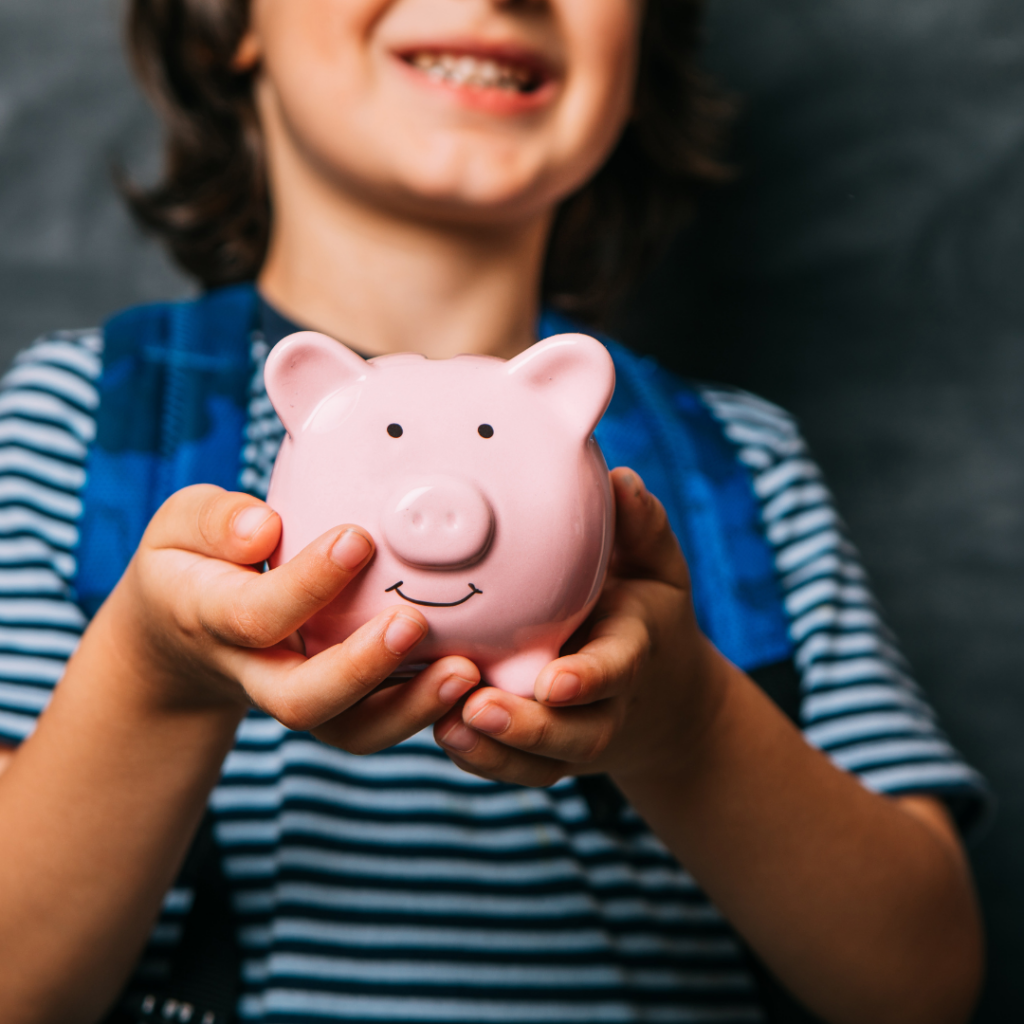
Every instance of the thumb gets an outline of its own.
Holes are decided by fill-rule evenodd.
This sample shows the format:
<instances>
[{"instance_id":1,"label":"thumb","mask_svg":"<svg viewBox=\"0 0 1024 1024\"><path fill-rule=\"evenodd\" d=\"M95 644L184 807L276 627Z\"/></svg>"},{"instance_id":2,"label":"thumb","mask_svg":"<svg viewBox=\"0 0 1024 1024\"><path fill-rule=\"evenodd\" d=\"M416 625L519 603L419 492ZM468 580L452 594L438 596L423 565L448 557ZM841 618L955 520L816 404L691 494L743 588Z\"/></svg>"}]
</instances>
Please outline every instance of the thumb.
<instances>
[{"instance_id":1,"label":"thumb","mask_svg":"<svg viewBox=\"0 0 1024 1024\"><path fill-rule=\"evenodd\" d=\"M633 470L624 467L613 470L610 475L616 506L616 526L612 565L612 570L617 576L655 579L680 587L689 588L689 574L685 559L662 503L648 491L639 475Z\"/></svg>"}]
</instances>

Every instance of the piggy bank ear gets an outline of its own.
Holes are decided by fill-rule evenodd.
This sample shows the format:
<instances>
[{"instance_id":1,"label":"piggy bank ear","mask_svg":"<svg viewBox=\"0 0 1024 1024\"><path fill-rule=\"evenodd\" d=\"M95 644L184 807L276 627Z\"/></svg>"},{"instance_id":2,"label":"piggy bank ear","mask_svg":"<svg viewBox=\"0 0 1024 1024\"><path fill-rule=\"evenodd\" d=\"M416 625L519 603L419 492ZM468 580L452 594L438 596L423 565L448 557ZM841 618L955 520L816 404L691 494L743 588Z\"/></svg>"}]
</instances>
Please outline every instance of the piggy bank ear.
<instances>
[{"instance_id":1,"label":"piggy bank ear","mask_svg":"<svg viewBox=\"0 0 1024 1024\"><path fill-rule=\"evenodd\" d=\"M506 364L505 371L514 386L523 387L544 398L570 428L582 437L587 437L594 429L610 402L615 387L615 371L612 359L604 345L589 336L578 334L564 334L551 337L532 346Z\"/></svg>"},{"instance_id":2,"label":"piggy bank ear","mask_svg":"<svg viewBox=\"0 0 1024 1024\"><path fill-rule=\"evenodd\" d=\"M326 397L366 376L370 366L364 359L341 343L321 334L310 332L300 332L281 340L267 356L264 374L267 393L286 430L294 438Z\"/></svg>"}]
</instances>

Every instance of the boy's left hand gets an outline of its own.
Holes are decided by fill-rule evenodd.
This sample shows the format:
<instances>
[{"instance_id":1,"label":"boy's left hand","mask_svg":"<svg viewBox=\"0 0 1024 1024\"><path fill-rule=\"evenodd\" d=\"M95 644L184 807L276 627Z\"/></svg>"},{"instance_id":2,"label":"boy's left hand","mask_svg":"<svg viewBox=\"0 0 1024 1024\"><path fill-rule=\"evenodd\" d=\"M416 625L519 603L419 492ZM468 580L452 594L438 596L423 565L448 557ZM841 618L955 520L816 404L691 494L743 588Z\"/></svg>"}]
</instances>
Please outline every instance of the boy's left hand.
<instances>
[{"instance_id":1,"label":"boy's left hand","mask_svg":"<svg viewBox=\"0 0 1024 1024\"><path fill-rule=\"evenodd\" d=\"M699 737L713 718L720 689L717 684L728 664L699 629L694 614L687 566L664 509L633 471L619 468L611 473L617 513L616 539L608 578L596 608L577 634L579 649L550 663L536 680L534 701L491 687L479 689L435 724L434 735L455 763L469 772L491 779L531 786L548 786L564 776L608 772L620 777L657 768L671 758L675 764L698 746Z\"/></svg>"}]
</instances>

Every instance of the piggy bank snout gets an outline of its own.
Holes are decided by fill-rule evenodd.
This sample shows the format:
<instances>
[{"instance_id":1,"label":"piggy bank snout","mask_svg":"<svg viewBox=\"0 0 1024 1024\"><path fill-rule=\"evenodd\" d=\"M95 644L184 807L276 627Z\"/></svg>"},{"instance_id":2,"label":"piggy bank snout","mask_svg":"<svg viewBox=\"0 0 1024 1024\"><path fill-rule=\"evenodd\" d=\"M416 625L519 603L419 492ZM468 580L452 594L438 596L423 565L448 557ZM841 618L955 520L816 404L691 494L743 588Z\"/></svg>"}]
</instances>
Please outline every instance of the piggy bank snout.
<instances>
[{"instance_id":1,"label":"piggy bank snout","mask_svg":"<svg viewBox=\"0 0 1024 1024\"><path fill-rule=\"evenodd\" d=\"M381 523L385 540L395 555L410 566L430 568L460 568L474 563L485 555L491 543L494 527L492 508L481 492L469 482L449 477L432 477L397 489L386 504Z\"/></svg>"}]
</instances>

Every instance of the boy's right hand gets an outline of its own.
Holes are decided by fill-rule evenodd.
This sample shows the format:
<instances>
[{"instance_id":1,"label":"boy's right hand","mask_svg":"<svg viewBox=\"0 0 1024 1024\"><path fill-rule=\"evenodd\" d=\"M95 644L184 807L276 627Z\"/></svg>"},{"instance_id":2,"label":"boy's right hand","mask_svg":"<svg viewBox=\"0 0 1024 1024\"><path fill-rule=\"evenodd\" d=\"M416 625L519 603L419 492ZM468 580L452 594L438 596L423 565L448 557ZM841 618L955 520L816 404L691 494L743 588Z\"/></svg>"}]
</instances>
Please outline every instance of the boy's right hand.
<instances>
[{"instance_id":1,"label":"boy's right hand","mask_svg":"<svg viewBox=\"0 0 1024 1024\"><path fill-rule=\"evenodd\" d=\"M365 566L374 552L371 537L359 526L337 526L312 543L291 561L263 574L258 568L278 546L281 518L256 498L200 484L173 494L154 516L131 563L90 629L104 631L105 647L143 699L168 712L258 707L292 729L311 732L327 743L361 754L386 748L432 724L480 681L479 670L464 657L441 658L407 683L374 692L427 633L427 623L419 611L402 605L381 613L341 643L307 659L296 631L316 612L327 605Z\"/></svg>"}]
</instances>

